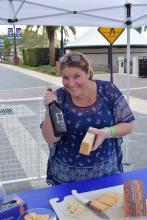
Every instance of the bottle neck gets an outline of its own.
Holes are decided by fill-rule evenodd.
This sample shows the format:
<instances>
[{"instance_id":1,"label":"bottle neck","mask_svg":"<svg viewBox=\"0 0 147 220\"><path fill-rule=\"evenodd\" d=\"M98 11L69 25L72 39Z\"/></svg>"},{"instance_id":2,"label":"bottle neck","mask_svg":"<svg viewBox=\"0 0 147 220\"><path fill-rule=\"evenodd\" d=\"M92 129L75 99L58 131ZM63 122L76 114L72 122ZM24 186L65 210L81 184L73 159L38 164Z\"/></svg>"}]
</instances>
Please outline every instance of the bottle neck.
<instances>
[{"instance_id":1,"label":"bottle neck","mask_svg":"<svg viewBox=\"0 0 147 220\"><path fill-rule=\"evenodd\" d=\"M60 107L57 101L54 101L47 106L51 107L49 106L54 106L60 108Z\"/></svg>"}]
</instances>

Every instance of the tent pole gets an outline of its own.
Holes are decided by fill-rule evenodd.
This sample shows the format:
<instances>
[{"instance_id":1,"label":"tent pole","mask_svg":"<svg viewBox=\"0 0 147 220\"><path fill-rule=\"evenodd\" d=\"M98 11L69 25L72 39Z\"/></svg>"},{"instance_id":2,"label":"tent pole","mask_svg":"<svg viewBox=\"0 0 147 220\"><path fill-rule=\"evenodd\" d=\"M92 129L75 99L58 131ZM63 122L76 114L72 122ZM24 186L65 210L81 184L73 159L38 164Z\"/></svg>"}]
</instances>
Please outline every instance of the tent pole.
<instances>
[{"instance_id":1,"label":"tent pole","mask_svg":"<svg viewBox=\"0 0 147 220\"><path fill-rule=\"evenodd\" d=\"M127 20L126 18L127 33L127 75L126 79L127 95L127 100L129 105L130 88L130 30L132 22L131 19L131 2L130 4L129 2L125 4L126 8Z\"/></svg>"},{"instance_id":2,"label":"tent pole","mask_svg":"<svg viewBox=\"0 0 147 220\"><path fill-rule=\"evenodd\" d=\"M127 29L127 74L126 81L127 95L127 101L129 105L130 99L130 27L128 24Z\"/></svg>"},{"instance_id":3,"label":"tent pole","mask_svg":"<svg viewBox=\"0 0 147 220\"><path fill-rule=\"evenodd\" d=\"M130 25L128 25L127 28L127 75L126 80L127 96L127 101L129 105L130 99ZM125 139L124 148L125 146L125 158L124 158L125 160L123 164L124 165L128 165L126 166L132 165L129 162L129 150L128 152L129 144L129 137L128 135Z\"/></svg>"},{"instance_id":4,"label":"tent pole","mask_svg":"<svg viewBox=\"0 0 147 220\"><path fill-rule=\"evenodd\" d=\"M130 31L131 25L132 23L130 19L131 17L131 4L129 3L126 4L127 15L127 19L126 23L127 27L127 75L126 80L127 96L127 101L129 105L130 102ZM126 166L132 165L127 161L129 161L128 158L129 155L128 154L129 136L126 137L125 146L125 163L124 161L123 165L128 165Z\"/></svg>"}]
</instances>

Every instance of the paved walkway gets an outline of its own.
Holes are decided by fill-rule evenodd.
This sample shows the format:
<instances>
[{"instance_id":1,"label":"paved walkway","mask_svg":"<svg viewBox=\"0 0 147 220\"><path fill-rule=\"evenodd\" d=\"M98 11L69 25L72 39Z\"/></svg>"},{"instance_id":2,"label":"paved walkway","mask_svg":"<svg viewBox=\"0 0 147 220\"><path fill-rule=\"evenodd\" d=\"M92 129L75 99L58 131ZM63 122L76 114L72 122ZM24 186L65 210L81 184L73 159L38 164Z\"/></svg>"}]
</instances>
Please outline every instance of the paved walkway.
<instances>
[{"instance_id":1,"label":"paved walkway","mask_svg":"<svg viewBox=\"0 0 147 220\"><path fill-rule=\"evenodd\" d=\"M136 119L135 122L135 126L134 130L131 135L125 138L124 139L123 151L124 153L124 169L125 171L147 167L147 159L146 161L147 155L147 78L138 78L134 76L130 75L130 89L129 91L130 95L129 102L130 100L130 105L134 113ZM24 74L27 74L33 77L35 77L55 85L55 87L59 87L62 86L62 81L61 77L51 76L33 71L10 65L5 66L11 69L12 68L18 70ZM114 76L114 82L118 87L124 94L125 95L127 95L126 84L126 74L119 74L115 73ZM44 95L45 88L38 88L37 91L35 87L36 92L33 94L35 97L39 96L39 97ZM108 74L98 74L100 75L95 75L94 78L96 78L106 80L110 80L110 75ZM14 90L10 93L14 96L11 98L17 98L17 96L18 92ZM1 95L3 95L4 100L7 96L7 91L1 91ZM26 186L25 184L23 188L27 187ZM34 88L31 88L33 92ZM32 94L32 92L31 93L29 92L28 94ZM2 64L0 65L4 65L6 64ZM21 182L21 186L23 185Z\"/></svg>"}]
</instances>

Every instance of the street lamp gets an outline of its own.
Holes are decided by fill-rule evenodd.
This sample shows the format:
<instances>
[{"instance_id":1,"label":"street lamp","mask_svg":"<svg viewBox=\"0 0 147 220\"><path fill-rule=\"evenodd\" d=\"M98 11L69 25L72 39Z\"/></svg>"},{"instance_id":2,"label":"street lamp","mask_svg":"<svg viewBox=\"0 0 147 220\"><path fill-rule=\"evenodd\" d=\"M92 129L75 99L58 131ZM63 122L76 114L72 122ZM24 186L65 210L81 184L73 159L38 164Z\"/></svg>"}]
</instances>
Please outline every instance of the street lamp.
<instances>
[{"instance_id":1,"label":"street lamp","mask_svg":"<svg viewBox=\"0 0 147 220\"><path fill-rule=\"evenodd\" d=\"M15 65L19 64L19 57L18 59L17 54L16 41L16 29L14 24L13 26L13 30L14 44L14 57L13 62Z\"/></svg>"},{"instance_id":2,"label":"street lamp","mask_svg":"<svg viewBox=\"0 0 147 220\"><path fill-rule=\"evenodd\" d=\"M15 25L13 25L13 29L14 43L14 59L18 58L17 57L16 44L16 32Z\"/></svg>"},{"instance_id":3,"label":"street lamp","mask_svg":"<svg viewBox=\"0 0 147 220\"><path fill-rule=\"evenodd\" d=\"M61 58L64 54L64 38L63 34L64 28L65 27L61 26L61 37L60 50L60 56Z\"/></svg>"}]
</instances>

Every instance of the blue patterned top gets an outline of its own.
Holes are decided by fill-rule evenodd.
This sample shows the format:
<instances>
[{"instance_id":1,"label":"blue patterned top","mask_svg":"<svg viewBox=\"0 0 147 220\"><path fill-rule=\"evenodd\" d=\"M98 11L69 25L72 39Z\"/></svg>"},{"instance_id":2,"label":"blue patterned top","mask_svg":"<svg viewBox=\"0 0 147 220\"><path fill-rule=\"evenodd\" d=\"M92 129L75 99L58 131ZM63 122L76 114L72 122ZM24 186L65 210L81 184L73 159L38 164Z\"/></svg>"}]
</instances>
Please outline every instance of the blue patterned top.
<instances>
[{"instance_id":1,"label":"blue patterned top","mask_svg":"<svg viewBox=\"0 0 147 220\"><path fill-rule=\"evenodd\" d=\"M99 146L97 150L91 152L89 156L86 156L79 153L80 145L89 127L101 128L108 127L121 122L129 122L134 120L134 117L127 102L122 94L114 84L108 81L96 80L97 88L97 98L95 103L87 107L79 107L73 104L69 93L63 88L57 89L57 96L63 112L67 127L67 133L61 140L56 143L56 148L54 156L51 151L48 162L47 175L47 182L54 184L61 184L69 182L104 176L122 172L123 171L121 161L122 163L122 152L121 150L122 138L115 138L105 139L103 143Z\"/></svg>"}]
</instances>

